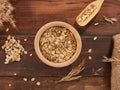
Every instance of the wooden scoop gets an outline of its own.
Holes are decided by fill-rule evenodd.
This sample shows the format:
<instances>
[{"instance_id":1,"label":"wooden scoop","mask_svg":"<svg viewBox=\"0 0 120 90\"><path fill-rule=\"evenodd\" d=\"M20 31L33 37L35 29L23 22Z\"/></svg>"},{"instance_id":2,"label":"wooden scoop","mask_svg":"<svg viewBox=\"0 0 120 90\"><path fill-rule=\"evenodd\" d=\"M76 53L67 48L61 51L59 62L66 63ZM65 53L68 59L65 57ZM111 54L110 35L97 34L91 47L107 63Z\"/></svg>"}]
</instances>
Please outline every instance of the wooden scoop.
<instances>
[{"instance_id":1,"label":"wooden scoop","mask_svg":"<svg viewBox=\"0 0 120 90\"><path fill-rule=\"evenodd\" d=\"M81 13L77 16L76 21L78 25L83 26L87 25L95 16L99 11L104 1L105 0L97 0L93 2L88 5Z\"/></svg>"}]
</instances>

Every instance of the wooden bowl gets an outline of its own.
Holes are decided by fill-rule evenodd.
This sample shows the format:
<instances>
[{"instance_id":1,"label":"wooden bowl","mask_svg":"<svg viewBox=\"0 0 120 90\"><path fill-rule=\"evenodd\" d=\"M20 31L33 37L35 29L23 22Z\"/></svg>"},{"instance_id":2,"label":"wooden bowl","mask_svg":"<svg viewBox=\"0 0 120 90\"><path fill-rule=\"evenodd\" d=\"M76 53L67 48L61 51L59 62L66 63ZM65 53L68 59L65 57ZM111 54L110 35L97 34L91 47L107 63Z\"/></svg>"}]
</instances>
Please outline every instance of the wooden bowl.
<instances>
[{"instance_id":1,"label":"wooden bowl","mask_svg":"<svg viewBox=\"0 0 120 90\"><path fill-rule=\"evenodd\" d=\"M51 22L46 24L40 28L35 37L34 44L35 51L40 60L44 63L50 66L54 67L59 68L67 66L71 64L76 61L81 51L82 45L81 38L79 34L75 28L69 24L68 24L64 22L58 21L53 21L55 22ZM66 28L72 32L75 38L77 43L76 50L73 56L68 60L64 62L60 63L58 63L52 62L46 59L42 54L40 50L40 38L44 31L51 27L55 27L53 26L58 26L65 27Z\"/></svg>"}]
</instances>

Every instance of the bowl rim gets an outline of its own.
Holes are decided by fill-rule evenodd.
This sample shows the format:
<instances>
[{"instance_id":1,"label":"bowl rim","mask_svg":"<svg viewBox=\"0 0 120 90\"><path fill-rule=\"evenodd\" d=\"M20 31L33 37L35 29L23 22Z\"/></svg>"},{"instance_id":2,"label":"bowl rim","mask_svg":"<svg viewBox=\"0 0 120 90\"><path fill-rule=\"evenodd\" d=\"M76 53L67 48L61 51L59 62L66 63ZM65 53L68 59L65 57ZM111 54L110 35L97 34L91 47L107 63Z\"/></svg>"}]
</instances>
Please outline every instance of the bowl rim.
<instances>
[{"instance_id":1,"label":"bowl rim","mask_svg":"<svg viewBox=\"0 0 120 90\"><path fill-rule=\"evenodd\" d=\"M76 61L80 54L82 46L82 43L81 38L79 34L75 28L71 25L65 22L59 21L52 21L54 22L50 22L42 26L38 31L35 37L34 42L34 48L37 55L40 60L44 63L52 67L61 68L61 67L65 67L71 64ZM39 44L40 38L44 31L51 27L55 27L53 26L59 26L64 27L71 31L73 34L76 40L77 44L76 52L74 54L70 59L64 62L60 63L55 63L46 59L42 54L40 50Z\"/></svg>"}]
</instances>

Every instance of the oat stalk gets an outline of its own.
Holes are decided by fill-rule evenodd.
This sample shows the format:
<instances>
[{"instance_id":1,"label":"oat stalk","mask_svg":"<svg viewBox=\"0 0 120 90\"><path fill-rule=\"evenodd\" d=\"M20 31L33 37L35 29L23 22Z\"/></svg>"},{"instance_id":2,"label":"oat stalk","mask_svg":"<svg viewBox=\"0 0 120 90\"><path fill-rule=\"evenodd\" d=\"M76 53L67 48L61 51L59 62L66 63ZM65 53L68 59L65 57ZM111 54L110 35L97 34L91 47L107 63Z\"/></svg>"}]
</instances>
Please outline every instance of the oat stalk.
<instances>
[{"instance_id":1,"label":"oat stalk","mask_svg":"<svg viewBox=\"0 0 120 90\"><path fill-rule=\"evenodd\" d=\"M13 17L12 13L14 9L14 8L10 2L10 0L0 0L0 27L1 29L4 25L4 22L10 23L13 27L16 27L14 18Z\"/></svg>"},{"instance_id":2,"label":"oat stalk","mask_svg":"<svg viewBox=\"0 0 120 90\"><path fill-rule=\"evenodd\" d=\"M109 18L103 15L104 20L112 24L115 24L113 23L118 21L117 18Z\"/></svg>"},{"instance_id":3,"label":"oat stalk","mask_svg":"<svg viewBox=\"0 0 120 90\"><path fill-rule=\"evenodd\" d=\"M94 75L99 75L99 72L104 68L102 67L98 69L94 72Z\"/></svg>"},{"instance_id":4,"label":"oat stalk","mask_svg":"<svg viewBox=\"0 0 120 90\"><path fill-rule=\"evenodd\" d=\"M72 69L67 75L59 80L59 81L56 82L56 83L64 82L64 81L72 81L72 80L77 80L77 79L80 79L82 76L78 75L81 72L85 69L84 64L85 64L85 59L78 66ZM78 75L78 76L77 75Z\"/></svg>"}]
</instances>

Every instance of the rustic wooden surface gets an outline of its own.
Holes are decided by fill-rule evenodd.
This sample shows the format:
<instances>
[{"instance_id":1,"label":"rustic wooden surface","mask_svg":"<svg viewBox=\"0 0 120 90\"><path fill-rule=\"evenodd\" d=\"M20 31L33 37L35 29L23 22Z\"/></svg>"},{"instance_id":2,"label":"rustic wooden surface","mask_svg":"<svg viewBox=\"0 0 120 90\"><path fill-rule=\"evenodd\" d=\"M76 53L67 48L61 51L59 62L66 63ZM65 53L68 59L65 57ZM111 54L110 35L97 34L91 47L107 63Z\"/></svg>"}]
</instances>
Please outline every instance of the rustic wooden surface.
<instances>
[{"instance_id":1,"label":"rustic wooden surface","mask_svg":"<svg viewBox=\"0 0 120 90\"><path fill-rule=\"evenodd\" d=\"M75 19L78 14L91 2L94 0L13 0L12 3L16 9L15 9L14 13L16 21L17 29L13 29L10 25L6 24L5 28L9 27L11 31L7 32L3 31L5 30L0 30L0 45L1 47L4 43L8 34L13 35L17 38L15 39L20 39L22 44L26 49L29 53L27 55L23 55L22 58L21 62L17 63L18 62L7 65L4 64L5 54L4 52L0 47L0 90L110 90L110 76L111 70L110 63L104 63L102 62L103 56L107 56L110 57L112 52L112 36L115 34L120 33L120 0L105 0L105 1L99 13L88 25L84 27L80 27L75 23ZM35 53L33 44L35 35L39 28L45 24L51 21L57 21L55 20L64 21L74 26L78 31L82 38L83 45L82 52L79 57L77 61L71 65L67 67L58 69L50 67L46 65L40 61ZM81 62L81 60L85 57L89 57L87 56L91 55L92 56L92 60L87 60L87 63L84 65L86 66L85 70L80 74L84 77L79 80L68 82L61 83L56 85L55 81L66 75L72 68L72 67ZM118 22L116 22L112 25L109 23L105 22L102 16L104 15L108 17L114 17L118 19ZM103 69L99 71L97 75L94 74L93 69L96 71L102 67ZM30 79L33 77L37 78L35 82L31 82ZM28 78L28 82L24 82L23 79L24 77ZM42 82L40 86L37 86L36 83L38 81ZM87 52L90 48L93 50L91 54ZM95 42L93 39L94 36L97 36L98 38ZM101 23L97 26L93 26L95 25L93 24L97 22ZM24 42L23 38L27 38L29 40L26 42ZM34 53L32 57L29 56L30 53ZM17 72L17 76L12 75ZM9 87L9 84L11 84L11 87Z\"/></svg>"}]
</instances>

